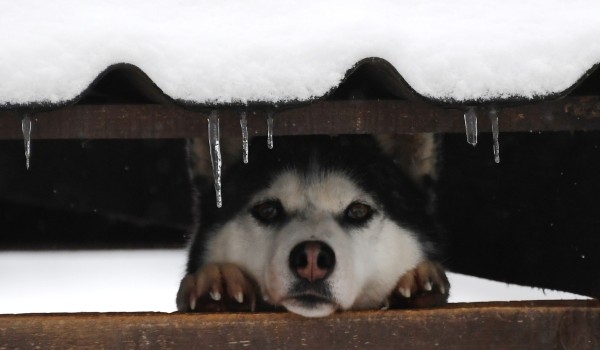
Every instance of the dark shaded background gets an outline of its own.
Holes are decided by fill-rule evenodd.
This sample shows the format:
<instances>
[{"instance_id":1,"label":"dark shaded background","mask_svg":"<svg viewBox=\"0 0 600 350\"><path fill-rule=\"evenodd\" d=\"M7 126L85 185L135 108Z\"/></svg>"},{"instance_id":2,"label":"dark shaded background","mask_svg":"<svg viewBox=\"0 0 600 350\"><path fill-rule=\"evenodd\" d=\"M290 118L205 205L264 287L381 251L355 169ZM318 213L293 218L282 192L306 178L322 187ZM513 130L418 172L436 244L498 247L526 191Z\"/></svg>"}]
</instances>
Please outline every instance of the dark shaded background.
<instances>
[{"instance_id":1,"label":"dark shaded background","mask_svg":"<svg viewBox=\"0 0 600 350\"><path fill-rule=\"evenodd\" d=\"M600 297L600 232L600 132L506 133L500 135L501 164L494 164L490 134L480 134L478 147L468 145L463 134L444 135L442 143L442 165L438 193L440 216L447 238L446 266L454 271L512 283L563 290ZM183 140L150 140L34 141L32 147L31 169L26 171L22 141L0 141L0 249L114 248L182 247L191 221L190 191Z\"/></svg>"},{"instance_id":2,"label":"dark shaded background","mask_svg":"<svg viewBox=\"0 0 600 350\"><path fill-rule=\"evenodd\" d=\"M184 246L184 236L191 221L191 199L184 140L104 140L82 141L72 140L38 141L32 141L31 169L26 171L24 160L23 141L0 141L0 249L96 248L151 247Z\"/></svg>"},{"instance_id":3,"label":"dark shaded background","mask_svg":"<svg viewBox=\"0 0 600 350\"><path fill-rule=\"evenodd\" d=\"M561 132L557 133L508 133L500 135L501 163L494 164L492 152L492 138L490 134L480 134L478 147L467 146L464 135L446 136L443 143L443 162L439 193L439 203L441 218L448 236L447 266L455 271L507 282L568 291L600 298L600 276L597 272L600 266L600 132Z\"/></svg>"},{"instance_id":4,"label":"dark shaded background","mask_svg":"<svg viewBox=\"0 0 600 350\"><path fill-rule=\"evenodd\" d=\"M481 133L477 147L468 146L464 134L444 135L442 143L441 179L437 185L439 215L447 240L444 264L453 271L511 283L562 290L600 298L600 200L600 132L504 133L500 134L501 164L493 163L491 135ZM191 199L184 140L33 140L31 170L25 170L23 142L0 140L0 251L23 249L102 249L183 247L192 221ZM119 64L106 71L80 96L66 104L159 104L172 103L142 71L133 66ZM367 59L348 72L343 82L323 98L334 100L415 99L415 93L389 64L376 59ZM588 72L576 86L555 96L545 97L600 95L600 69ZM500 108L520 101L508 99L496 102Z\"/></svg>"}]
</instances>

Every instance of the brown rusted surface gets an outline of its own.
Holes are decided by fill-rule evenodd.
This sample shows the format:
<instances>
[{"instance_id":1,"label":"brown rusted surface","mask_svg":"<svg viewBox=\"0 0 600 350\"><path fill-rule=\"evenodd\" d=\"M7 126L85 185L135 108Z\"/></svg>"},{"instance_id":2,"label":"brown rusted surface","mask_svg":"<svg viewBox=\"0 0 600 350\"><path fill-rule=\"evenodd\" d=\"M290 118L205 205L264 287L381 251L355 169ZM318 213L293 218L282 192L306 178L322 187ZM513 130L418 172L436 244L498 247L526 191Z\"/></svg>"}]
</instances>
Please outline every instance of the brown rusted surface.
<instances>
[{"instance_id":1,"label":"brown rusted surface","mask_svg":"<svg viewBox=\"0 0 600 350\"><path fill-rule=\"evenodd\" d=\"M0 349L44 349L67 348L90 349L171 349L220 348L281 349L386 348L403 349L598 349L600 345L600 304L596 301L553 301L549 302L530 302L455 304L439 309L378 311L341 313L324 319L308 319L286 313L231 314L186 314L140 313L19 315L0 315Z\"/></svg>"},{"instance_id":2,"label":"brown rusted surface","mask_svg":"<svg viewBox=\"0 0 600 350\"><path fill-rule=\"evenodd\" d=\"M568 114L572 115L576 117L585 118L600 118L600 99L594 97L582 97L577 100L570 103L566 103L564 111Z\"/></svg>"},{"instance_id":3,"label":"brown rusted surface","mask_svg":"<svg viewBox=\"0 0 600 350\"><path fill-rule=\"evenodd\" d=\"M276 135L317 134L405 133L438 132L464 132L463 109L446 109L420 102L397 100L370 101L324 101L298 108L283 110L276 113L274 131ZM199 112L194 112L171 105L146 105L75 105L48 112L33 115L33 125L32 138L40 139L178 138L205 137L207 127L207 114ZM525 106L502 108L499 114L499 128L502 132L515 131L600 130L600 96L572 97ZM16 112L0 112L0 139L22 139L20 119ZM239 110L221 110L221 134L240 135ZM249 135L266 135L266 110L257 110L248 112ZM485 132L491 130L488 117L489 109L478 108L479 130Z\"/></svg>"}]
</instances>

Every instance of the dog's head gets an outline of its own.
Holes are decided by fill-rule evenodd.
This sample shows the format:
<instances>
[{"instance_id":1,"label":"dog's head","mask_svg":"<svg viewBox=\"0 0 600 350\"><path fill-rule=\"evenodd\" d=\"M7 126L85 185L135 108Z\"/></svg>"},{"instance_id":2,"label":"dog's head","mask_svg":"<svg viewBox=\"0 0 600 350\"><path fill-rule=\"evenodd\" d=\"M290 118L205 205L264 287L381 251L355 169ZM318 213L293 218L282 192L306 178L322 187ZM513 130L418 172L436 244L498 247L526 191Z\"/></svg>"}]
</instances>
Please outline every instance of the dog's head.
<instances>
[{"instance_id":1,"label":"dog's head","mask_svg":"<svg viewBox=\"0 0 600 350\"><path fill-rule=\"evenodd\" d=\"M205 247L205 262L231 262L237 264L256 280L265 299L271 304L284 306L290 311L309 317L325 316L337 310L381 307L401 276L428 255L427 237L422 233L429 229L429 221L425 212L426 202L415 188L378 150L367 138L327 138L300 139L276 144L276 150L256 155L247 168L238 171L235 182L224 180L224 205L210 226ZM237 199L228 192L236 192L239 196L236 203L227 203Z\"/></svg>"}]
</instances>

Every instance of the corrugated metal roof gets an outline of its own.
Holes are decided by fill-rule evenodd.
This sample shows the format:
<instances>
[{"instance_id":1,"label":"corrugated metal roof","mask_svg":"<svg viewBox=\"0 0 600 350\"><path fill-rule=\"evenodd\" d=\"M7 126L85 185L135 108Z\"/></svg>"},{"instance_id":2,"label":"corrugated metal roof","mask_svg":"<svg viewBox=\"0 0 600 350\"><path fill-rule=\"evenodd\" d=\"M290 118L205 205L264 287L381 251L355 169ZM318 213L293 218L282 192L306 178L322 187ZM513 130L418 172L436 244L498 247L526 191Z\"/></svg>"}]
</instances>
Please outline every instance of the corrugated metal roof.
<instances>
[{"instance_id":1,"label":"corrugated metal roof","mask_svg":"<svg viewBox=\"0 0 600 350\"><path fill-rule=\"evenodd\" d=\"M369 84L372 89L389 98L421 98L440 104L516 103L563 96L592 75L600 61L600 23L597 19L600 5L597 1L524 1L483 2L460 0L449 3L438 1L331 1L327 2L261 1L252 4L242 1L182 1L175 4L166 0L130 1L123 4L104 0L77 2L58 0L50 5L38 0L29 0L4 7L0 17L0 33L4 33L0 55L0 108L55 107L94 97L108 78L119 76L128 86L117 85L124 95L158 102L171 101L189 107L304 103L354 92L347 87Z\"/></svg>"}]
</instances>

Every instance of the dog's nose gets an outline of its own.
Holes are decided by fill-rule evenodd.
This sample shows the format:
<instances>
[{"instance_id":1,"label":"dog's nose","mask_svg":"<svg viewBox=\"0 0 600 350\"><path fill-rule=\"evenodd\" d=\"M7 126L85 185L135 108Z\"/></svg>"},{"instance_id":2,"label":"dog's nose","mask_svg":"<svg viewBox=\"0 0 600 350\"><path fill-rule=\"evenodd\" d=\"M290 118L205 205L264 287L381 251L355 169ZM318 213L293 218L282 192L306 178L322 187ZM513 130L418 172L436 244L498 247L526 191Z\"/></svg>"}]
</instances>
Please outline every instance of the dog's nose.
<instances>
[{"instance_id":1,"label":"dog's nose","mask_svg":"<svg viewBox=\"0 0 600 350\"><path fill-rule=\"evenodd\" d=\"M311 282L313 282L324 279L329 275L334 268L336 261L334 252L330 246L323 242L317 241L305 241L295 246L290 253L289 261L291 270L298 276Z\"/></svg>"}]
</instances>

